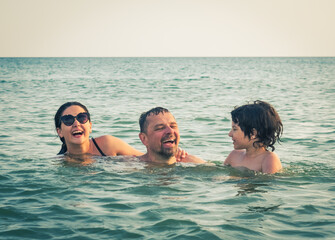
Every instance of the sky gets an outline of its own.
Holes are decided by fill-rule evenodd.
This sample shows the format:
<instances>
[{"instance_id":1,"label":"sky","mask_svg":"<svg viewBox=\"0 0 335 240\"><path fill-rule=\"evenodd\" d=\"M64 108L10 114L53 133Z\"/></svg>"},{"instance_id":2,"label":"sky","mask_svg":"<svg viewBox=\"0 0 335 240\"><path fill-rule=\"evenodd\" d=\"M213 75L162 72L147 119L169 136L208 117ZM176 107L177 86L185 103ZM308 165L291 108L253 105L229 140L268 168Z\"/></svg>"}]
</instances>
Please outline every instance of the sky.
<instances>
[{"instance_id":1,"label":"sky","mask_svg":"<svg viewBox=\"0 0 335 240\"><path fill-rule=\"evenodd\" d=\"M335 0L0 0L0 57L271 57L292 57L299 56L308 57L335 56Z\"/></svg>"}]
</instances>

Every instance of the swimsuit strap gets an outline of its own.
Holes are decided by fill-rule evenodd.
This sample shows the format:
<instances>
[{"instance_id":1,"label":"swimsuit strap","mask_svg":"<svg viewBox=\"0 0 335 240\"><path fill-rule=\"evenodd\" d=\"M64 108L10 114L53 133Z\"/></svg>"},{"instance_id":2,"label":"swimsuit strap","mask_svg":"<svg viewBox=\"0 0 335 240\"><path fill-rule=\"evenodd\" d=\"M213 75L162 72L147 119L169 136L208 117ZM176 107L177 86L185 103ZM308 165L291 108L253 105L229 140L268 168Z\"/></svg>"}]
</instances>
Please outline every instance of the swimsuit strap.
<instances>
[{"instance_id":1,"label":"swimsuit strap","mask_svg":"<svg viewBox=\"0 0 335 240\"><path fill-rule=\"evenodd\" d=\"M102 156L106 156L99 147L94 138L93 137L91 138L95 146Z\"/></svg>"}]
</instances>

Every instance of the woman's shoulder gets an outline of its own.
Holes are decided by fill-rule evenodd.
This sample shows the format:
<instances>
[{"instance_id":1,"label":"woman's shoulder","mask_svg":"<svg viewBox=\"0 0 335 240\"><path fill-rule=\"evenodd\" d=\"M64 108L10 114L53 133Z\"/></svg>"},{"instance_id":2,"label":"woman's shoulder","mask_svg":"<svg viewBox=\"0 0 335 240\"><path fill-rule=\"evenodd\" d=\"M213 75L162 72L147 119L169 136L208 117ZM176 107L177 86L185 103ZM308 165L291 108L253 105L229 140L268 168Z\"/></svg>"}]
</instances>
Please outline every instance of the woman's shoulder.
<instances>
[{"instance_id":1,"label":"woman's shoulder","mask_svg":"<svg viewBox=\"0 0 335 240\"><path fill-rule=\"evenodd\" d=\"M111 135L105 135L94 138L97 144L106 155L110 156L114 156L118 154L118 147L120 143L122 140L118 138Z\"/></svg>"},{"instance_id":2,"label":"woman's shoulder","mask_svg":"<svg viewBox=\"0 0 335 240\"><path fill-rule=\"evenodd\" d=\"M138 156L143 154L132 147L127 143L119 138L109 135L105 135L95 138L95 139L97 143L106 155L112 156L121 155L134 155Z\"/></svg>"},{"instance_id":3,"label":"woman's shoulder","mask_svg":"<svg viewBox=\"0 0 335 240\"><path fill-rule=\"evenodd\" d=\"M104 135L94 138L97 142L105 143L116 141L121 141L120 139L111 135Z\"/></svg>"}]
</instances>

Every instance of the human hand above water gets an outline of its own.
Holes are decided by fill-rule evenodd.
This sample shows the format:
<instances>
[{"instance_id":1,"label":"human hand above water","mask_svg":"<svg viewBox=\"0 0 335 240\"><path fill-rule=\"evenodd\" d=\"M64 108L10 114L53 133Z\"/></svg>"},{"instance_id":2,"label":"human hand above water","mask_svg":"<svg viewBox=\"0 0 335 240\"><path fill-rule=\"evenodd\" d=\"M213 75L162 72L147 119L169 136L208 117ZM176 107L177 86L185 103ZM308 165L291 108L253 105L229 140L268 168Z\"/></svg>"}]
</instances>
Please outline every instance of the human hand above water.
<instances>
[{"instance_id":1,"label":"human hand above water","mask_svg":"<svg viewBox=\"0 0 335 240\"><path fill-rule=\"evenodd\" d=\"M182 148L178 147L178 149L175 155L177 163L178 162L182 162L187 157L188 153L184 150Z\"/></svg>"}]
</instances>

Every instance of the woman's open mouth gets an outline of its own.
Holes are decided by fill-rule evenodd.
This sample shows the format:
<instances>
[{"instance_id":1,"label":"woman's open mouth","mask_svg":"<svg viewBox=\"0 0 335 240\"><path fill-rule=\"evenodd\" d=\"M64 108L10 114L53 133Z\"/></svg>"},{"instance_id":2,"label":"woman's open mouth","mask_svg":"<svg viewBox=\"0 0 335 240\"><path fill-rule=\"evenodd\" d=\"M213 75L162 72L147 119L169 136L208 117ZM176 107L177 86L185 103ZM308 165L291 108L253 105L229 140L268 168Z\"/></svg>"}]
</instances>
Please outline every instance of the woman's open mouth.
<instances>
[{"instance_id":1,"label":"woman's open mouth","mask_svg":"<svg viewBox=\"0 0 335 240\"><path fill-rule=\"evenodd\" d=\"M72 134L74 137L78 137L82 136L84 132L82 131L73 131Z\"/></svg>"}]
</instances>

